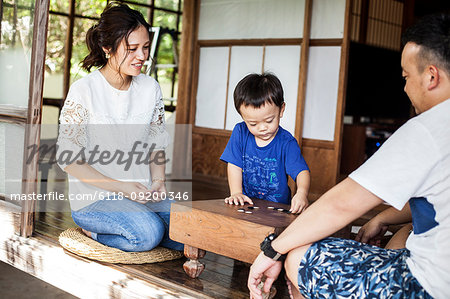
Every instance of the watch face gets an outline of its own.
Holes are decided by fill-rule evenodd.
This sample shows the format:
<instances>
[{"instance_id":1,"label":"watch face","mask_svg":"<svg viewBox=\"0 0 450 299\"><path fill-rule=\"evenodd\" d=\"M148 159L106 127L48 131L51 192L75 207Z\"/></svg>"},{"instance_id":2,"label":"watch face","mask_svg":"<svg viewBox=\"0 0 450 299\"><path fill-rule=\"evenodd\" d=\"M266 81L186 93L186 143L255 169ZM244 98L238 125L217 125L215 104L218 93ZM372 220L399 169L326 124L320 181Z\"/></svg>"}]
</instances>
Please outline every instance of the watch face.
<instances>
[{"instance_id":1,"label":"watch face","mask_svg":"<svg viewBox=\"0 0 450 299\"><path fill-rule=\"evenodd\" d=\"M269 245L271 241L270 241L267 236L260 245L260 249L263 251L266 250Z\"/></svg>"},{"instance_id":2,"label":"watch face","mask_svg":"<svg viewBox=\"0 0 450 299\"><path fill-rule=\"evenodd\" d=\"M272 248L271 243L274 238L274 234L270 234L270 235L266 237L262 243L260 244L260 248L266 256L273 259L277 254L277 252Z\"/></svg>"}]
</instances>

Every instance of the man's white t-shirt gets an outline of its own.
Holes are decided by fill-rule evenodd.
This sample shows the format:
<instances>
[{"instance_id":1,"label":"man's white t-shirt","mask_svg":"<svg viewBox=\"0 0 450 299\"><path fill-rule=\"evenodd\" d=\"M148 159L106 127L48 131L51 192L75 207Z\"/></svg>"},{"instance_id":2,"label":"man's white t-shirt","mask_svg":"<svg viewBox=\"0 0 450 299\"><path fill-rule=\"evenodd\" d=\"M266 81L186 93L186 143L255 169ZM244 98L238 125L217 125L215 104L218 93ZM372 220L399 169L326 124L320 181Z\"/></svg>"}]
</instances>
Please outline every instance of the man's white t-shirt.
<instances>
[{"instance_id":1,"label":"man's white t-shirt","mask_svg":"<svg viewBox=\"0 0 450 299\"><path fill-rule=\"evenodd\" d=\"M430 109L411 119L394 133L375 154L349 176L363 187L394 207L400 210L409 201L412 213L414 233L409 236L406 245L411 254L407 261L409 267L413 275L430 295L436 298L450 298L450 98Z\"/></svg>"}]
</instances>

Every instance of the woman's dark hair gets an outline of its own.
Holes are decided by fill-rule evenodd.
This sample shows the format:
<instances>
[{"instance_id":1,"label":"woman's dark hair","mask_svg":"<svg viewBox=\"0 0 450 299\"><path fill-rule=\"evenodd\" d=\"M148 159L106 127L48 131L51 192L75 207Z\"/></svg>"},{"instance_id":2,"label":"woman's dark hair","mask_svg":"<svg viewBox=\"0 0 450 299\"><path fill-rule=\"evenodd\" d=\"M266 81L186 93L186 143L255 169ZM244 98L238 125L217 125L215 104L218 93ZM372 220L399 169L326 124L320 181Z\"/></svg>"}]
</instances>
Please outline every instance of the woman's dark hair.
<instances>
[{"instance_id":1,"label":"woman's dark hair","mask_svg":"<svg viewBox=\"0 0 450 299\"><path fill-rule=\"evenodd\" d=\"M449 11L444 13L438 13L425 16L412 26L407 29L402 36L402 44L405 45L409 42L415 43L421 47L417 56L419 71L423 71L427 64L434 64L445 70L450 76L450 15Z\"/></svg>"},{"instance_id":2,"label":"woman's dark hair","mask_svg":"<svg viewBox=\"0 0 450 299\"><path fill-rule=\"evenodd\" d=\"M111 54L115 54L123 38L128 46L128 38L131 32L132 32L140 26L144 26L149 31L150 26L139 11L131 9L128 5L115 2L110 2L101 14L99 22L88 30L86 37L86 42L89 52L82 62L82 67L88 71L94 66L100 68L107 64L107 60L102 47L107 48Z\"/></svg>"},{"instance_id":3,"label":"woman's dark hair","mask_svg":"<svg viewBox=\"0 0 450 299\"><path fill-rule=\"evenodd\" d=\"M283 89L280 80L274 75L270 73L259 74L253 73L244 77L237 85L234 91L234 101L236 110L240 113L240 108L242 105L247 106L251 105L256 108L258 108L268 102L273 104L281 108L284 102Z\"/></svg>"}]
</instances>

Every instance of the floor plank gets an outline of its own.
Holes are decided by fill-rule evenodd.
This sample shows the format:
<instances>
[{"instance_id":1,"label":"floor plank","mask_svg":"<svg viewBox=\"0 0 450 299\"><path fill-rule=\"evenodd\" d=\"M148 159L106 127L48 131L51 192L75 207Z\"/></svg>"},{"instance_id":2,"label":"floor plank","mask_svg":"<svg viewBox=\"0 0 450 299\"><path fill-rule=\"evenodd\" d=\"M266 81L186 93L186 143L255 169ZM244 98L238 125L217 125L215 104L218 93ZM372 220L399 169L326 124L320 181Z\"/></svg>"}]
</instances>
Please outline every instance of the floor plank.
<instances>
[{"instance_id":1,"label":"floor plank","mask_svg":"<svg viewBox=\"0 0 450 299\"><path fill-rule=\"evenodd\" d=\"M185 274L182 266L186 259L184 258L178 260L152 264L132 265L114 265L110 264L110 266L131 275L150 282L155 281L163 281L170 284L175 290L178 289L188 290L200 298L248 298L247 280L250 265L222 256L208 252L205 257L201 260L205 265L205 269L199 278L193 279L189 277ZM58 237L61 232L67 228L76 226L73 221L69 212L50 211L45 213L36 213L35 231L53 242L57 242ZM194 181L193 186L193 192L194 198L199 199L223 198L227 196L228 188L224 183L227 181L209 183L202 181ZM283 274L276 284L277 292L276 298L289 298ZM67 211L65 208L61 211Z\"/></svg>"}]
</instances>

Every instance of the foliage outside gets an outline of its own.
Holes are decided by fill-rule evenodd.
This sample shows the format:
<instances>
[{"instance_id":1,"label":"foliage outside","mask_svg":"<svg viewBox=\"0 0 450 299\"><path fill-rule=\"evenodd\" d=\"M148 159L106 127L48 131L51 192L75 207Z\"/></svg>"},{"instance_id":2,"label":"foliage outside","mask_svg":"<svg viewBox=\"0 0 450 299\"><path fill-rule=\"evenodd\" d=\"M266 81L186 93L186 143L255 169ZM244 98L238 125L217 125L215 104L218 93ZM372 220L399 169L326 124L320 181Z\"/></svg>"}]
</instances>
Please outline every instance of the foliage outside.
<instances>
[{"instance_id":1,"label":"foliage outside","mask_svg":"<svg viewBox=\"0 0 450 299\"><path fill-rule=\"evenodd\" d=\"M91 26L95 24L104 8L107 4L107 0L88 1L90 0L76 0L75 10L76 16L74 24L73 39L73 45L71 61L70 78L71 83L88 74L80 67L80 63L88 53L85 41L86 33ZM50 0L50 9L49 26L47 46L46 69L46 76L58 74L62 74L64 70L65 50L69 17L63 16L52 13L53 12L69 14L69 1L54 0ZM165 27L176 30L180 30L177 26L177 14L157 9L158 8L178 10L179 0L156 0L152 26L159 27ZM167 34L162 39L158 53L158 64L174 64L173 41ZM163 89L163 93L166 98L171 97L172 79L174 68L158 69L158 80ZM140 11L149 22L151 14L150 8L133 4L127 4L131 7ZM141 0L133 2L137 3L150 4L150 0ZM179 26L181 28L181 17Z\"/></svg>"}]
</instances>

